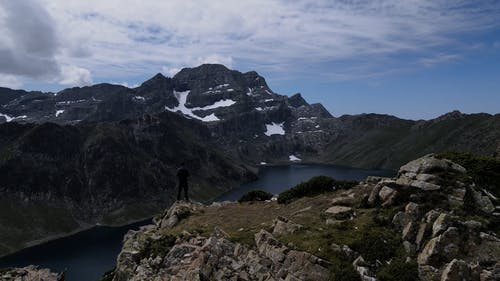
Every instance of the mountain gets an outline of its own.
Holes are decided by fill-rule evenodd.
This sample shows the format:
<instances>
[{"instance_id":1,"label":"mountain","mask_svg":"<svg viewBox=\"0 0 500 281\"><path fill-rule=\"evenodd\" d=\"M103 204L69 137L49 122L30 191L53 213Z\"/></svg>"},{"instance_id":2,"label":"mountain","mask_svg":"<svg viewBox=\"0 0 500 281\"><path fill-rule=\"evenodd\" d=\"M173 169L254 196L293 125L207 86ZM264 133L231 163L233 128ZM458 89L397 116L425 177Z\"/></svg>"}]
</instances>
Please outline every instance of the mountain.
<instances>
[{"instance_id":1,"label":"mountain","mask_svg":"<svg viewBox=\"0 0 500 281\"><path fill-rule=\"evenodd\" d=\"M264 77L253 71L243 73L215 64L206 64L193 68L184 68L172 78L158 74L135 88L107 84L70 88L54 93L32 92L0 88L0 223L0 255L24 247L27 242L77 230L96 223L117 224L150 216L172 203L175 184L174 170L180 162L187 161L189 169L195 171L193 191L202 200L212 198L241 183L255 178L258 166L262 164L288 164L294 162L339 164L357 167L395 169L410 160L432 152L455 149L491 156L499 155L500 139L500 115L450 113L429 121L404 120L390 115L368 114L334 117L320 104L309 104L299 93L289 96L276 93L269 88ZM51 217L59 217L60 221L52 221Z\"/></svg>"},{"instance_id":2,"label":"mountain","mask_svg":"<svg viewBox=\"0 0 500 281\"><path fill-rule=\"evenodd\" d=\"M175 172L181 162L185 162L189 169L196 172L190 184L193 197L202 200L212 198L245 181L250 181L256 177L254 169L220 151L210 140L210 132L205 127L168 111L151 118L95 123L81 123L74 125L62 125L51 123L36 124L11 122L0 125L0 255L24 247L28 242L85 228L97 224L119 224L150 217L175 201L176 187Z\"/></svg>"}]
</instances>

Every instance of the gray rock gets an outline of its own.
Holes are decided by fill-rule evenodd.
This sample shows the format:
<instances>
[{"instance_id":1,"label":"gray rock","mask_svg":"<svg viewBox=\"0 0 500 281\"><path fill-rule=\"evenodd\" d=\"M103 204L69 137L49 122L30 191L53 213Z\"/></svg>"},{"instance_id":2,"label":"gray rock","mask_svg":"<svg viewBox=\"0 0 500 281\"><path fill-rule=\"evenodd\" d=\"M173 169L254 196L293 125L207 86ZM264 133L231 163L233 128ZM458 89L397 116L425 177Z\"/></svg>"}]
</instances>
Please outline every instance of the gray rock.
<instances>
[{"instance_id":1,"label":"gray rock","mask_svg":"<svg viewBox=\"0 0 500 281\"><path fill-rule=\"evenodd\" d=\"M479 271L475 268L466 263L465 261L461 260L454 259L446 266L443 272L441 277L441 281L461 281L465 280L472 281L480 281Z\"/></svg>"},{"instance_id":2,"label":"gray rock","mask_svg":"<svg viewBox=\"0 0 500 281\"><path fill-rule=\"evenodd\" d=\"M453 220L450 215L443 213L441 214L440 214L434 222L433 224L432 231L432 236L434 237L443 232L451 226L452 226L454 221Z\"/></svg>"},{"instance_id":3,"label":"gray rock","mask_svg":"<svg viewBox=\"0 0 500 281\"><path fill-rule=\"evenodd\" d=\"M460 174L466 174L466 169L459 165L449 160L445 159L440 159L436 158L432 153L421 158L412 161L402 166L399 170L399 175L408 172L418 174L432 174L436 172L444 171L449 172Z\"/></svg>"},{"instance_id":4,"label":"gray rock","mask_svg":"<svg viewBox=\"0 0 500 281\"><path fill-rule=\"evenodd\" d=\"M458 244L460 240L458 229L454 227L450 227L442 234L438 236L433 238L427 243L422 251L418 256L418 264L423 265L428 265L437 266L441 265L441 263L450 261L457 256L459 251Z\"/></svg>"},{"instance_id":5,"label":"gray rock","mask_svg":"<svg viewBox=\"0 0 500 281\"><path fill-rule=\"evenodd\" d=\"M303 226L299 224L297 224L281 216L279 216L274 220L273 235L278 235L291 234L303 228Z\"/></svg>"},{"instance_id":6,"label":"gray rock","mask_svg":"<svg viewBox=\"0 0 500 281\"><path fill-rule=\"evenodd\" d=\"M379 192L379 197L383 203L384 202L396 191L394 189L387 186L383 186Z\"/></svg>"},{"instance_id":7,"label":"gray rock","mask_svg":"<svg viewBox=\"0 0 500 281\"><path fill-rule=\"evenodd\" d=\"M495 211L495 207L488 196L483 196L481 192L473 189L471 189L474 202L477 208L482 211L486 213L491 213Z\"/></svg>"}]
</instances>

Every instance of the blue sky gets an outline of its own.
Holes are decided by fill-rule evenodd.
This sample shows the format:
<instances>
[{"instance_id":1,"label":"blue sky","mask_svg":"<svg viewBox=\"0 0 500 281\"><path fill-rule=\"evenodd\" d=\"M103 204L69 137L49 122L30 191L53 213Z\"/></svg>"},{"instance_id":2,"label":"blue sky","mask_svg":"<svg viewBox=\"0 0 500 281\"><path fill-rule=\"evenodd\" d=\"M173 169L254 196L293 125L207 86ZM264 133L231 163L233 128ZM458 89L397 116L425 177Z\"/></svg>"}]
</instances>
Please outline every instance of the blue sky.
<instances>
[{"instance_id":1,"label":"blue sky","mask_svg":"<svg viewBox=\"0 0 500 281\"><path fill-rule=\"evenodd\" d=\"M0 73L0 86L33 90L57 91L66 87L87 85L104 82L135 86L159 72L171 77L183 67L193 67L203 63L222 63L230 68L242 71L257 70L275 92L289 95L300 91L309 102L322 102L334 115L366 113L385 113L411 119L430 119L455 109L468 113L481 112L500 113L500 2L495 0L470 1L418 0L293 1L261 0L246 1L206 0L193 1L113 0L102 1L52 0L28 0L18 1L0 0Z\"/></svg>"}]
</instances>

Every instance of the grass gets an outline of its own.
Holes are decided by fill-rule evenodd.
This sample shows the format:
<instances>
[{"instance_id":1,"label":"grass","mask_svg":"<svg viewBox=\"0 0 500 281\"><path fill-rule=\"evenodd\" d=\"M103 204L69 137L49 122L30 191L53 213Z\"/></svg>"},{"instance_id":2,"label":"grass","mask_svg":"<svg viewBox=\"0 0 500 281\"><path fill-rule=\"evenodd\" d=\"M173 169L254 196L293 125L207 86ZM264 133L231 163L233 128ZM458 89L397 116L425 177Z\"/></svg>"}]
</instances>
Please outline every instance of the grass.
<instances>
[{"instance_id":1,"label":"grass","mask_svg":"<svg viewBox=\"0 0 500 281\"><path fill-rule=\"evenodd\" d=\"M333 205L332 199L340 196L344 196L351 191L339 190L337 191L298 199L288 204L280 204L276 202L247 202L217 206L210 206L195 212L172 229L163 230L166 235L178 236L183 230L190 232L197 232L204 236L210 235L215 227L219 227L230 236L230 240L251 246L255 246L254 235L262 229L271 231L274 218L278 216L285 216L294 222L304 226L300 231L278 237L280 241L294 249L305 251L325 259L331 263L331 280L359 280L359 276L343 253L336 251L330 246L334 243L340 245L348 245L353 249L359 252L367 261L372 262L376 260L385 261L399 255L402 250L400 235L387 226L378 224L374 218L378 213L373 209L356 209L356 217L352 220L348 220L338 225L327 225L324 211ZM383 210L383 214L388 216L396 210ZM355 201L350 205L356 205ZM356 188L352 192L356 192Z\"/></svg>"}]
</instances>

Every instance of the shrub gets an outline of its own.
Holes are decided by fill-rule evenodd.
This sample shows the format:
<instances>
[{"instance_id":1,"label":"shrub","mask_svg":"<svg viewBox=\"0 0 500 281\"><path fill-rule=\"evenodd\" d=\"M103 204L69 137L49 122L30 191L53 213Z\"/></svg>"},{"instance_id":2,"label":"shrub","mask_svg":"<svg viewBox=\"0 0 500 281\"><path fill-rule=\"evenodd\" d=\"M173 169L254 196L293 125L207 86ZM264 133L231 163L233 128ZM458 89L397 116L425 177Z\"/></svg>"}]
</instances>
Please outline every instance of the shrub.
<instances>
[{"instance_id":1,"label":"shrub","mask_svg":"<svg viewBox=\"0 0 500 281\"><path fill-rule=\"evenodd\" d=\"M252 190L242 196L242 197L237 201L241 203L242 202L259 201L263 201L270 200L273 196L273 194L260 190Z\"/></svg>"},{"instance_id":2,"label":"shrub","mask_svg":"<svg viewBox=\"0 0 500 281\"><path fill-rule=\"evenodd\" d=\"M279 194L278 199L278 203L289 203L297 199L308 196L313 196L324 193L333 191L337 189L347 189L351 188L358 183L355 181L338 181L326 176L318 176L310 179L309 181L300 183L294 187Z\"/></svg>"},{"instance_id":3,"label":"shrub","mask_svg":"<svg viewBox=\"0 0 500 281\"><path fill-rule=\"evenodd\" d=\"M332 265L330 269L330 275L328 280L331 281L361 281L361 278L358 272L354 269L353 265L348 262L343 262L341 263Z\"/></svg>"},{"instance_id":4,"label":"shrub","mask_svg":"<svg viewBox=\"0 0 500 281\"><path fill-rule=\"evenodd\" d=\"M467 175L471 177L473 182L480 187L489 191L496 196L500 196L500 161L494 158L476 155L470 153L453 151L447 151L438 154L437 157L448 159L464 167L467 171Z\"/></svg>"},{"instance_id":5,"label":"shrub","mask_svg":"<svg viewBox=\"0 0 500 281\"><path fill-rule=\"evenodd\" d=\"M381 281L419 281L418 269L418 265L414 262L406 262L401 259L395 259L389 264L383 266L377 274L377 279Z\"/></svg>"},{"instance_id":6,"label":"shrub","mask_svg":"<svg viewBox=\"0 0 500 281\"><path fill-rule=\"evenodd\" d=\"M366 261L373 263L378 260L381 261L387 261L396 255L397 251L401 247L401 242L397 233L390 229L376 227L364 226L349 245L354 250L360 253Z\"/></svg>"}]
</instances>

